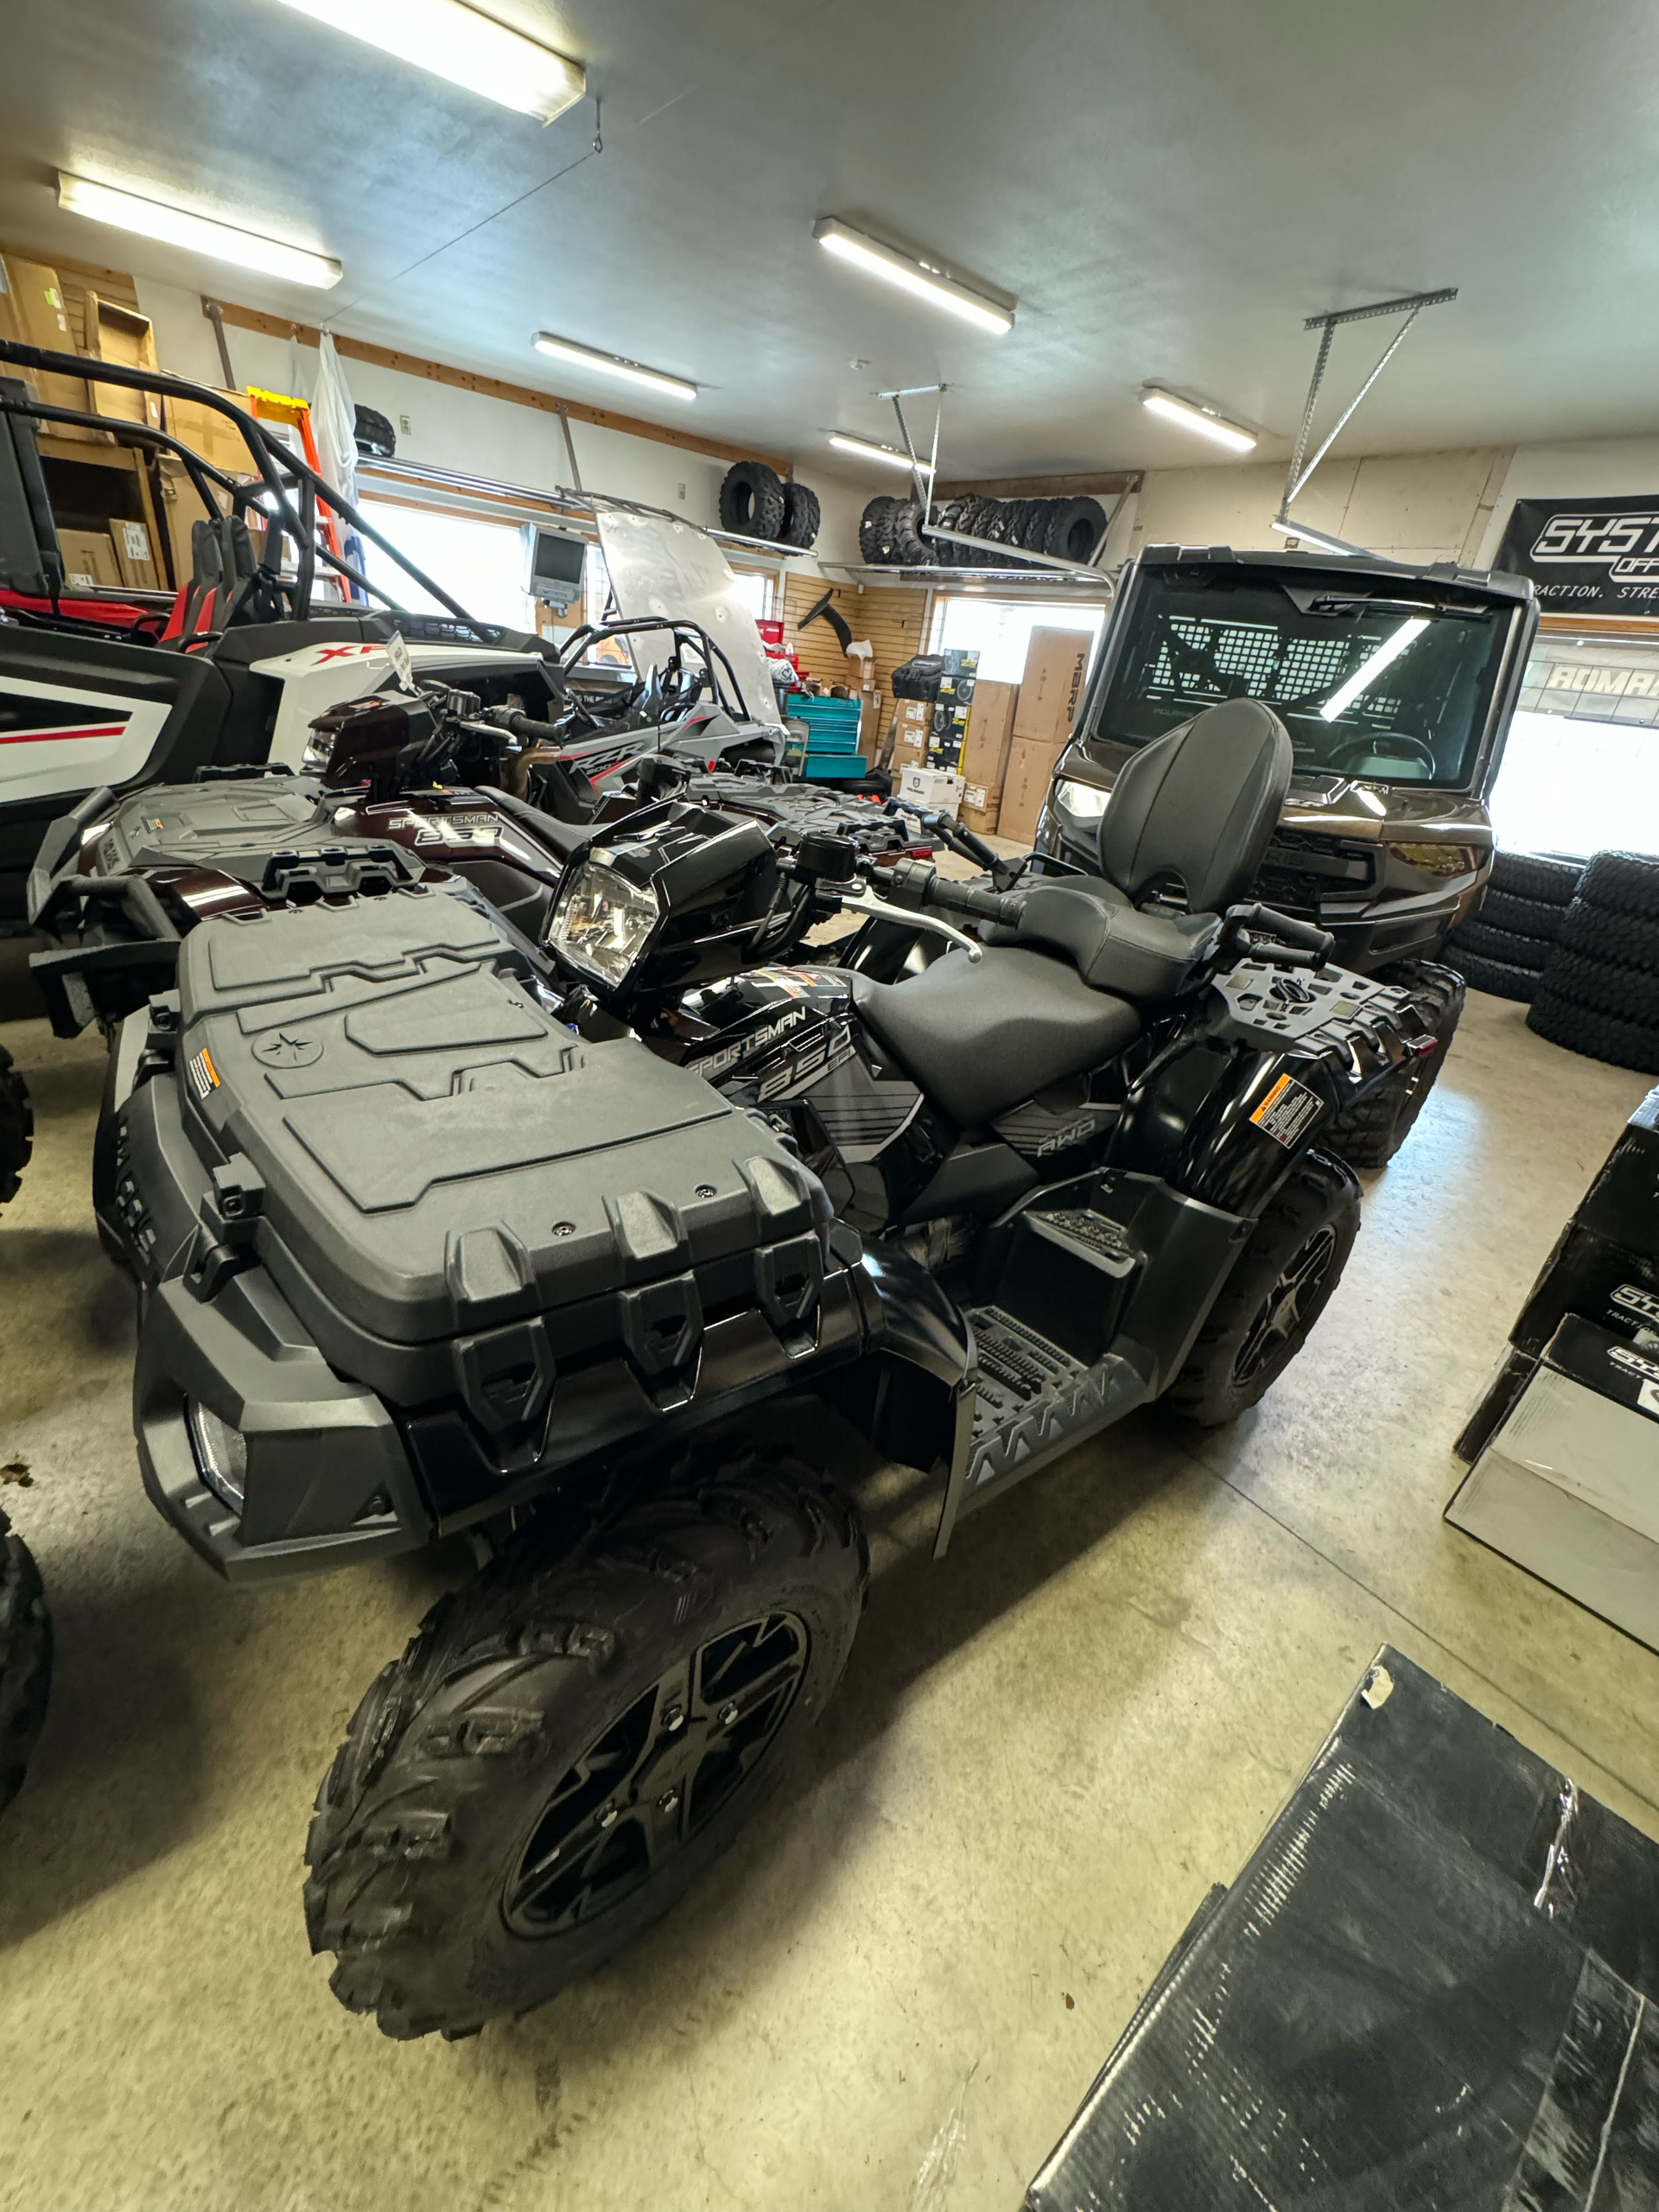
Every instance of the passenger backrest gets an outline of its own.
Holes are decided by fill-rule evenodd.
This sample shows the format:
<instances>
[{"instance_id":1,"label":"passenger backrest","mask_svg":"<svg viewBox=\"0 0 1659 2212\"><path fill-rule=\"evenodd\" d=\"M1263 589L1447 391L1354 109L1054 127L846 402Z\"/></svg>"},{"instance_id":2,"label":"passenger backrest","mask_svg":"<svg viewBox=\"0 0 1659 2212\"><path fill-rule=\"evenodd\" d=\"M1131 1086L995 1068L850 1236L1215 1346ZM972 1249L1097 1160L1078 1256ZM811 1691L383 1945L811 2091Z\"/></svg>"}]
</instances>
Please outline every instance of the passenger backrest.
<instances>
[{"instance_id":1,"label":"passenger backrest","mask_svg":"<svg viewBox=\"0 0 1659 2212\"><path fill-rule=\"evenodd\" d=\"M1220 912L1249 893L1288 790L1293 756L1290 736L1278 716L1257 700L1238 699L1215 705L1142 748L1120 772L1101 823L1099 846L1102 873L1134 903L1170 876L1179 881L1191 912Z\"/></svg>"}]
</instances>

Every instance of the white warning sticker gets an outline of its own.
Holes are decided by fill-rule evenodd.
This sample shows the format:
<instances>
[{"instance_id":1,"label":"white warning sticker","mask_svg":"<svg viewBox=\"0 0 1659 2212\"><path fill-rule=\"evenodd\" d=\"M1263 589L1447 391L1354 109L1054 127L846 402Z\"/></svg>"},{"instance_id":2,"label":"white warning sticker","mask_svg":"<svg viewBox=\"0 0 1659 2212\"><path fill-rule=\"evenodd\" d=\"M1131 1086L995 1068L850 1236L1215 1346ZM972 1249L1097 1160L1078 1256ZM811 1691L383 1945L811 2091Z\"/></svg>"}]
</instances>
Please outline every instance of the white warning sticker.
<instances>
[{"instance_id":1,"label":"white warning sticker","mask_svg":"<svg viewBox=\"0 0 1659 2212\"><path fill-rule=\"evenodd\" d=\"M1294 1147L1324 1109L1318 1095L1287 1075L1281 1075L1249 1116L1251 1122L1287 1148Z\"/></svg>"},{"instance_id":2,"label":"white warning sticker","mask_svg":"<svg viewBox=\"0 0 1659 2212\"><path fill-rule=\"evenodd\" d=\"M207 1049L204 1047L192 1056L186 1065L188 1078L199 1099L204 1102L220 1084L220 1077Z\"/></svg>"}]
</instances>

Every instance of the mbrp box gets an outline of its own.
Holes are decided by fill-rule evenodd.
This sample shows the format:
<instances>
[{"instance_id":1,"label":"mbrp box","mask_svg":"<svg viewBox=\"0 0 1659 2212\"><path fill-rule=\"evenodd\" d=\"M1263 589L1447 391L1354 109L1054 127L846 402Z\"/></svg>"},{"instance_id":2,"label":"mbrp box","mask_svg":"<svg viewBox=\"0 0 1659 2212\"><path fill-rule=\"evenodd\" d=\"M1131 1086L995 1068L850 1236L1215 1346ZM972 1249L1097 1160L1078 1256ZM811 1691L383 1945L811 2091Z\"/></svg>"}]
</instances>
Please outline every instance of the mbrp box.
<instances>
[{"instance_id":1,"label":"mbrp box","mask_svg":"<svg viewBox=\"0 0 1659 2212\"><path fill-rule=\"evenodd\" d=\"M1015 741L1046 744L1056 755L1074 727L1093 641L1090 632L1037 626L1032 632L1011 734Z\"/></svg>"}]
</instances>

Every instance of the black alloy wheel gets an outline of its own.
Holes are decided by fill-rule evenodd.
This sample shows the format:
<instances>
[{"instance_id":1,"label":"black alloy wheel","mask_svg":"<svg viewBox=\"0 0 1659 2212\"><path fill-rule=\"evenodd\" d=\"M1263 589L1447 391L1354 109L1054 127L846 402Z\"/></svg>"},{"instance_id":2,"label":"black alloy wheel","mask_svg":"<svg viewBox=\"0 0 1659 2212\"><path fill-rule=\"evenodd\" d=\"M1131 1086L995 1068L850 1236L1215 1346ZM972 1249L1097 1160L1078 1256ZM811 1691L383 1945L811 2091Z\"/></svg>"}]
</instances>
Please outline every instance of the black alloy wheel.
<instances>
[{"instance_id":1,"label":"black alloy wheel","mask_svg":"<svg viewBox=\"0 0 1659 2212\"><path fill-rule=\"evenodd\" d=\"M1337 1286L1357 1233L1360 1216L1359 1185L1349 1166L1339 1160L1309 1152L1294 1164L1235 1262L1184 1366L1160 1402L1166 1409L1207 1427L1229 1422L1259 1401L1300 1351Z\"/></svg>"},{"instance_id":2,"label":"black alloy wheel","mask_svg":"<svg viewBox=\"0 0 1659 2212\"><path fill-rule=\"evenodd\" d=\"M1232 1364L1234 1382L1243 1389L1311 1325L1312 1315L1323 1301L1320 1293L1338 1250L1335 1228L1325 1223L1298 1249L1269 1290L1247 1330Z\"/></svg>"},{"instance_id":3,"label":"black alloy wheel","mask_svg":"<svg viewBox=\"0 0 1659 2212\"><path fill-rule=\"evenodd\" d=\"M630 1895L703 1828L763 1758L793 1703L806 1669L810 1640L805 1624L793 1613L778 1613L744 1623L677 1662L580 1756L559 1778L507 1878L502 1910L509 1929L530 1937L550 1936L591 1922Z\"/></svg>"}]
</instances>

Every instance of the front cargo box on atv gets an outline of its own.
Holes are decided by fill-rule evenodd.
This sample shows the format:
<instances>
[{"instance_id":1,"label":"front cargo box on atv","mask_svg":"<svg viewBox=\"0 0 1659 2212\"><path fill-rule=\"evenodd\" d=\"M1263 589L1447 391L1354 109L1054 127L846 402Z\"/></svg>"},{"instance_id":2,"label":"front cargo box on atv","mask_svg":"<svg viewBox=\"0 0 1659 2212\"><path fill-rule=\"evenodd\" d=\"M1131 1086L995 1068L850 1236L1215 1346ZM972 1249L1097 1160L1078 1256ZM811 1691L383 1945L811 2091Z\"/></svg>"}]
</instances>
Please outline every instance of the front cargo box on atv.
<instances>
[{"instance_id":1,"label":"front cargo box on atv","mask_svg":"<svg viewBox=\"0 0 1659 2212\"><path fill-rule=\"evenodd\" d=\"M632 1038L588 1044L556 1020L492 916L452 891L411 887L342 908L320 904L204 923L181 945L177 1001L152 1011L148 1059L174 1061L178 1080L142 1080L124 1107L105 1207L105 1224L149 1281L135 1388L140 1449L152 1496L186 1535L226 1573L276 1572L403 1545L504 1511L565 1471L788 1384L862 1347L859 1274L835 1257L823 1189L758 1121Z\"/></svg>"}]
</instances>

